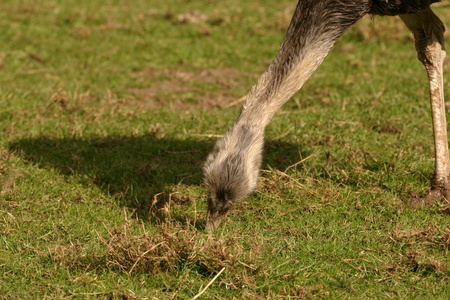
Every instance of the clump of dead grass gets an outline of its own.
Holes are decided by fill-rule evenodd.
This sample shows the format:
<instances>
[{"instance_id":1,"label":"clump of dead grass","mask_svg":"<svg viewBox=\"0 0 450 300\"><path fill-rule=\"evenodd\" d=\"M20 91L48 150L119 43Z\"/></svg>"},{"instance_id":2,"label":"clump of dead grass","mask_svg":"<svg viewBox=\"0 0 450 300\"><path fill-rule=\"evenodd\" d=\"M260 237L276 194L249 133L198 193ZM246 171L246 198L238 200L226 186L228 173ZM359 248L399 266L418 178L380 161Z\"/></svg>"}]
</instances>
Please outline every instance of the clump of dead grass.
<instances>
[{"instance_id":1,"label":"clump of dead grass","mask_svg":"<svg viewBox=\"0 0 450 300\"><path fill-rule=\"evenodd\" d=\"M145 274L157 276L162 273L178 276L184 273L182 280L192 282L193 278L204 277L206 281L220 285L227 289L240 290L245 289L247 297L256 298L262 292L257 290L258 282L266 280L270 277L271 269L261 258L265 251L265 247L261 241L254 239L242 239L241 235L233 234L226 236L222 235L215 237L195 228L195 224L168 219L155 226L150 226L138 219L125 219L123 224L109 230L105 224L106 234L98 232L98 242L72 242L68 245L63 245L59 243L49 247L50 258L61 267L76 268L84 272L97 272L108 269L134 277ZM208 287L207 286L198 295L202 294ZM209 279L214 275L213 281ZM183 291L177 290L175 294Z\"/></svg>"},{"instance_id":2,"label":"clump of dead grass","mask_svg":"<svg viewBox=\"0 0 450 300\"><path fill-rule=\"evenodd\" d=\"M429 246L436 247L443 250L447 255L450 248L450 228L440 228L436 225L430 225L425 228L419 229L415 229L405 230L398 227L394 228L392 234L392 238L398 241L400 240L418 243L425 246Z\"/></svg>"},{"instance_id":3,"label":"clump of dead grass","mask_svg":"<svg viewBox=\"0 0 450 300\"><path fill-rule=\"evenodd\" d=\"M216 273L224 267L229 271L238 272L242 269L258 270L260 264L259 260L262 249L262 244L252 245L250 251L237 242L237 236L223 237L223 236L215 238L195 228L194 224L169 221L162 222L158 227L158 232L153 234L147 231L144 226L140 226L140 233L136 233L136 220L126 220L121 226L109 231L109 238L99 237L106 250L104 258L108 266L116 267L130 275L136 273L150 273L172 271L188 268L206 276Z\"/></svg>"},{"instance_id":4,"label":"clump of dead grass","mask_svg":"<svg viewBox=\"0 0 450 300\"><path fill-rule=\"evenodd\" d=\"M152 228L138 219L130 219L126 217L123 224L112 229L106 228L107 234L98 232L98 243L80 243L76 242L69 245L55 245L49 247L50 258L60 266L72 268L80 268L85 272L90 270L97 271L101 269L114 269L131 276L142 274L170 273L175 274L183 273L188 274L194 273L208 278L219 272L225 272L218 278L218 284L234 289L246 288L249 293L256 292L257 281L269 276L270 271L261 258L265 249L263 243L257 240L242 240L237 234L226 236L222 235L214 237L197 228L188 221L182 222L171 219L165 220Z\"/></svg>"}]
</instances>

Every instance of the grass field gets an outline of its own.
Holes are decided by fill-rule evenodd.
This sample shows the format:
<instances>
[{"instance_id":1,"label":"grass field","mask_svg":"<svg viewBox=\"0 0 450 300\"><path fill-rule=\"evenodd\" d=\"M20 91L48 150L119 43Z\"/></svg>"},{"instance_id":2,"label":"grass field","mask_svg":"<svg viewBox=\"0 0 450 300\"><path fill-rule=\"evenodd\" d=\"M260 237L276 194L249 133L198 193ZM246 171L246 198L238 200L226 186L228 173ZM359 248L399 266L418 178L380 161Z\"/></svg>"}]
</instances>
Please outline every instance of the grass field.
<instances>
[{"instance_id":1,"label":"grass field","mask_svg":"<svg viewBox=\"0 0 450 300\"><path fill-rule=\"evenodd\" d=\"M411 210L408 205L412 195L426 193L433 175L432 131L426 74L415 53L412 37L398 18L366 17L348 31L300 92L276 116L267 129L264 163L256 193L235 207L213 235L205 234L206 192L202 182L201 166L216 139L230 127L240 110L240 102L277 53L296 4L293 0L265 1L180 1L2 0L0 10L0 298L13 299L75 298L80 299L190 299L200 292L219 274L201 297L205 299L393 298L400 299L446 299L450 293L450 207L445 204ZM449 0L435 6L436 12L450 28ZM445 89L450 92L450 60L445 61Z\"/></svg>"}]
</instances>

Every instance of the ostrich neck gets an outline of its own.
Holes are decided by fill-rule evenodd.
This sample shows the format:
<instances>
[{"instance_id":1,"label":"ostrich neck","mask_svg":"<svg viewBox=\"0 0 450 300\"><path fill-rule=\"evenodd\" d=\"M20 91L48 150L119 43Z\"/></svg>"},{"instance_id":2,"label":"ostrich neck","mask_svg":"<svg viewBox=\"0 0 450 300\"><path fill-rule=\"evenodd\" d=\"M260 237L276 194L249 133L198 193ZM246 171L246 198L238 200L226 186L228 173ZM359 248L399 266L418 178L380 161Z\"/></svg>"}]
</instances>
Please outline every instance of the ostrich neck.
<instances>
[{"instance_id":1,"label":"ostrich neck","mask_svg":"<svg viewBox=\"0 0 450 300\"><path fill-rule=\"evenodd\" d=\"M318 48L316 43L308 47L303 48L301 52L293 61L288 67L283 63L290 58L284 57L282 49L275 60L269 68L261 77L256 85L252 89L248 95L246 101L236 122L236 126L243 125L251 127L263 131L275 114L303 85L325 58L332 43L329 42L321 44ZM279 72L281 65L285 65L285 69L281 72Z\"/></svg>"}]
</instances>

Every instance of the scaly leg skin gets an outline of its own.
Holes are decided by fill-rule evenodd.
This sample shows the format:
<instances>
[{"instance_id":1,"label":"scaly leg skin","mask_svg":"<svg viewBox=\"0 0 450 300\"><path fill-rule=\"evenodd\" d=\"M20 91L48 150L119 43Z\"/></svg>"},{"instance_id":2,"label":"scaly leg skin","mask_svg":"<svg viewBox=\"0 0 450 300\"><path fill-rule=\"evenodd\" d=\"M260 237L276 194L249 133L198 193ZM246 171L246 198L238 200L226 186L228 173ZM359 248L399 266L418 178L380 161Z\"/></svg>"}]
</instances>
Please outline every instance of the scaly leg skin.
<instances>
[{"instance_id":1,"label":"scaly leg skin","mask_svg":"<svg viewBox=\"0 0 450 300\"><path fill-rule=\"evenodd\" d=\"M430 92L433 129L435 149L435 171L430 190L424 197L416 199L410 203L412 207L416 207L424 205L432 205L439 202L450 200L450 166L448 144L445 109L443 83L443 64L445 57L444 37L445 27L441 21L433 12L430 7L415 14L401 15L400 17L413 34L415 39L415 46L418 54L418 58L424 65L428 75Z\"/></svg>"},{"instance_id":2,"label":"scaly leg skin","mask_svg":"<svg viewBox=\"0 0 450 300\"><path fill-rule=\"evenodd\" d=\"M240 114L234 125L221 140L217 142L214 149L205 162L204 169L205 184L208 190L208 212L206 230L211 231L215 229L233 204L245 198L256 188L258 175L262 157L264 130L277 110L298 90L321 63L337 39L355 22L370 11L371 1L365 0L344 1L340 0L302 1L300 0L290 24L285 38L275 59L268 69L261 77L248 95Z\"/></svg>"}]
</instances>

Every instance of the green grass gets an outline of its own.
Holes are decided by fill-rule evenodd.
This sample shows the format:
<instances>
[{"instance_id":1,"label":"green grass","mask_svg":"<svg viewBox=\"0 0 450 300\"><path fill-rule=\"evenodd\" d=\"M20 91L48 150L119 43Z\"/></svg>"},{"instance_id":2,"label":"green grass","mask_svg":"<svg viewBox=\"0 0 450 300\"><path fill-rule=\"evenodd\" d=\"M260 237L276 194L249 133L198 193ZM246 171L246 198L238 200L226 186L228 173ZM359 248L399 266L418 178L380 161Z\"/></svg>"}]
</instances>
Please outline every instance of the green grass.
<instances>
[{"instance_id":1,"label":"green grass","mask_svg":"<svg viewBox=\"0 0 450 300\"><path fill-rule=\"evenodd\" d=\"M236 206L212 237L203 232L206 214L206 192L202 182L201 166L218 135L222 135L238 115L239 105L228 105L245 95L275 56L295 7L295 1L177 1L30 1L8 0L0 2L0 282L0 298L24 299L61 298L189 299L197 295L223 267L224 271L204 293L202 299L392 298L409 299L446 299L450 293L450 224L448 204L411 210L408 205L410 193L425 194L434 172L432 133L425 69L416 58L412 38L398 18L364 18L346 33L301 91L276 116L268 128L265 155L258 190L249 198ZM434 9L449 27L448 1ZM450 90L450 60L445 61L445 89Z\"/></svg>"}]
</instances>

